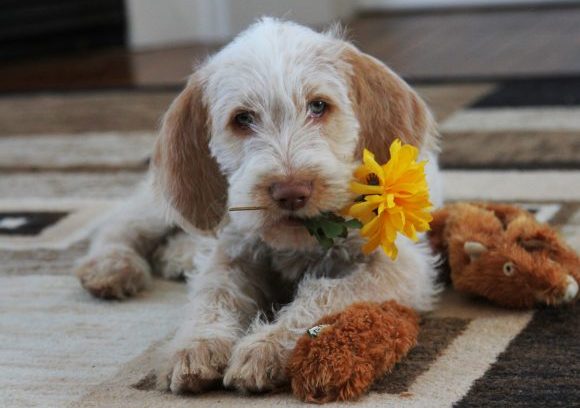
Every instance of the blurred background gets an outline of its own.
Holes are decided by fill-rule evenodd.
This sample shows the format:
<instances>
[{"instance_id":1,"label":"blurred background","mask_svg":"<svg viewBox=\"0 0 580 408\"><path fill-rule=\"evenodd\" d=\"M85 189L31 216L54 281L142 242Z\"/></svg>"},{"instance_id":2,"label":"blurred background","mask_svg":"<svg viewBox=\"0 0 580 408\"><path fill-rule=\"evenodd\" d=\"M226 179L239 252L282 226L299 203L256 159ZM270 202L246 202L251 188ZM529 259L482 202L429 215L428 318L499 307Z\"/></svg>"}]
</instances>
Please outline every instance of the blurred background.
<instances>
[{"instance_id":1,"label":"blurred background","mask_svg":"<svg viewBox=\"0 0 580 408\"><path fill-rule=\"evenodd\" d=\"M163 0L4 0L0 5L0 92L125 87L129 88L179 85L190 71L192 61L218 48L259 16L270 15L282 17L315 27L322 27L334 21L341 20L349 27L350 37L361 48L381 59L409 80L478 79L523 76L572 74L580 71L580 5L579 1L543 0Z\"/></svg>"},{"instance_id":2,"label":"blurred background","mask_svg":"<svg viewBox=\"0 0 580 408\"><path fill-rule=\"evenodd\" d=\"M580 104L580 0L89 0L4 0L0 2L0 170L12 177L0 179L0 186L37 171L119 172L144 170L161 115L183 85L195 62L215 51L263 14L285 18L320 29L340 20L347 28L349 37L359 48L383 61L412 84L427 101L441 124L444 150L440 161L446 169L495 169L580 168L579 125L575 124L576 111L561 111ZM37 187L26 185L21 193ZM542 112L529 111L542 106Z\"/></svg>"},{"instance_id":3,"label":"blurred background","mask_svg":"<svg viewBox=\"0 0 580 408\"><path fill-rule=\"evenodd\" d=\"M0 193L8 197L125 197L144 173L162 114L183 85L195 62L209 55L258 18L265 15L280 17L321 29L339 20L347 27L349 39L366 52L383 61L413 85L433 110L443 135L442 168L449 170L555 170L580 168L580 42L580 0L127 0L4 0L0 2Z\"/></svg>"}]
</instances>

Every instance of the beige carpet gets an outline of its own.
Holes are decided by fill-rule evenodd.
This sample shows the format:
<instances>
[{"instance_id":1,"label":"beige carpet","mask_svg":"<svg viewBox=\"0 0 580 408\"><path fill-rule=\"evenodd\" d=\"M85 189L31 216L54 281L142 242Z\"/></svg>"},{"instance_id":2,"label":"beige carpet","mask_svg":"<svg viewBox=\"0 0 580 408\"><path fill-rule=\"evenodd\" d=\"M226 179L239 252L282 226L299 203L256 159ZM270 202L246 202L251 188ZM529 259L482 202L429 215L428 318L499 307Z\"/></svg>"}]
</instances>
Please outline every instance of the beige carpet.
<instances>
[{"instance_id":1,"label":"beige carpet","mask_svg":"<svg viewBox=\"0 0 580 408\"><path fill-rule=\"evenodd\" d=\"M80 407L130 407L235 406L246 403L256 406L301 406L289 393L246 398L230 392L220 392L194 397L181 397L132 387L149 373L153 349L177 326L185 296L184 284L156 281L153 290L129 302L104 302L93 299L81 289L70 271L74 258L81 253L99 212L105 213L108 206L88 200L75 202L76 206L58 206L58 200L47 198L42 207L38 204L30 208L73 208L74 222L54 234L51 243L40 237L31 238L17 250L8 247L9 237L0 242L0 388L0 407L57 407L69 404ZM447 292L440 304L440 309L425 318L418 348L392 374L381 381L370 395L358 403L364 407L384 406L388 401L394 406L449 406L466 395L471 385L484 374L531 319L533 312L511 312ZM559 198L562 202L530 203L540 218L558 219L557 214L564 214L564 231L576 248L580 250L580 212L575 202L580 200L580 191L551 185L550 174L535 174L535 185L543 185L542 191L549 189L551 198ZM462 193L449 198L481 198L473 186L489 178L508 180L502 191L515 191L518 199L537 198L538 189L523 188L515 177L510 188L510 178L503 174L454 172L448 173L448 184ZM74 244L68 244L62 235L78 237ZM64 248L46 248L65 240ZM507 194L496 199L513 200L515 195ZM77 215L92 209L88 218ZM12 237L11 245L15 246L16 237ZM549 182L540 182L545 176Z\"/></svg>"},{"instance_id":2,"label":"beige carpet","mask_svg":"<svg viewBox=\"0 0 580 408\"><path fill-rule=\"evenodd\" d=\"M11 118L17 106L24 107L35 119L0 130L0 325L0 407L239 407L303 406L287 392L253 397L222 391L199 396L182 397L150 390L146 381L154 351L180 323L186 290L183 284L158 280L150 291L128 302L103 302L88 296L71 274L74 260L85 251L88 239L105 214L134 188L142 176L161 107L171 97L167 92L158 95L125 92L100 94L92 104L93 95L32 96L28 99L0 98L0 118ZM418 346L391 374L377 382L370 394L352 405L363 407L534 406L572 406L579 396L574 380L580 378L579 326L577 308L514 312L446 291L437 311L424 317ZM540 219L556 225L575 248L580 251L580 167L575 167L580 125L565 108L553 114L563 125L559 127L542 115L530 119L526 112L511 112L511 119L498 119L497 111L466 107L483 96L497 91L497 84L427 85L419 89L428 98L443 126L445 146L442 157L445 167L445 193L448 200L492 200L524 203ZM133 109L123 118L112 118L113 105L133 102ZM545 151L550 158L538 170L519 171L539 162ZM483 121L489 124L483 132L478 126ZM98 112L94 122L91 112Z\"/></svg>"},{"instance_id":3,"label":"beige carpet","mask_svg":"<svg viewBox=\"0 0 580 408\"><path fill-rule=\"evenodd\" d=\"M406 407L449 406L465 394L474 380L481 376L513 337L527 324L532 316L532 312L510 312L472 303L449 292L442 301L441 309L429 317L428 329L423 325L423 333L419 347L432 349L439 341L440 351L427 357L417 349L406 362L397 367L396 371L384 379L377 387L382 392L373 392L357 403L364 407L380 407L387 406ZM138 390L135 386L151 366L151 356L154 350L155 346L123 366L118 374L99 386L71 405L77 407L186 407L190 406L203 407L226 406L234 407L246 403L253 407L289 406L303 406L303 403L286 394L246 397L246 402L233 392L216 392L199 396L185 397L152 391ZM433 332L442 327L437 336Z\"/></svg>"}]
</instances>

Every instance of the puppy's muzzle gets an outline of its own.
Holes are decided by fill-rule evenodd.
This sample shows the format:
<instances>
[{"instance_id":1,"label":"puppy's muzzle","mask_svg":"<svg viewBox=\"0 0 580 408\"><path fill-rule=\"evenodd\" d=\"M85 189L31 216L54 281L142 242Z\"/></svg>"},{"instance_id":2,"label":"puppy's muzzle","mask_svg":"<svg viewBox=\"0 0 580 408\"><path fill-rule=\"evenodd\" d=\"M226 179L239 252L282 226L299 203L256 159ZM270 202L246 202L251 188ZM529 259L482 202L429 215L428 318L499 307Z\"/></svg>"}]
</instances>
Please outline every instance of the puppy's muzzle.
<instances>
[{"instance_id":1,"label":"puppy's muzzle","mask_svg":"<svg viewBox=\"0 0 580 408\"><path fill-rule=\"evenodd\" d=\"M294 211L301 209L306 205L312 193L312 182L275 182L269 188L269 192L271 197L279 207L285 210Z\"/></svg>"}]
</instances>

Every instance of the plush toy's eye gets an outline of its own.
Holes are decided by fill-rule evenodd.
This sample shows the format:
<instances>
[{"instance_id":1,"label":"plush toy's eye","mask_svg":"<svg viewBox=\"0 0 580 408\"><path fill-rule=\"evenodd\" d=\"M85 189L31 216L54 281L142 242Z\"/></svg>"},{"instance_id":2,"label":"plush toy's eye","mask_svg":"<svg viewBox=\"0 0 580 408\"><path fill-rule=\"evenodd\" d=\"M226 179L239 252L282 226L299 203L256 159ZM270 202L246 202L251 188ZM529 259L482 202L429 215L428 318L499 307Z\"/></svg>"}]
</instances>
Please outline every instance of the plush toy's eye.
<instances>
[{"instance_id":1,"label":"plush toy's eye","mask_svg":"<svg viewBox=\"0 0 580 408\"><path fill-rule=\"evenodd\" d=\"M512 276L515 270L514 264L510 262L506 262L503 266L503 273L507 276Z\"/></svg>"},{"instance_id":2,"label":"plush toy's eye","mask_svg":"<svg viewBox=\"0 0 580 408\"><path fill-rule=\"evenodd\" d=\"M313 117L314 118L319 118L323 116L325 112L327 107L327 103L321 100L313 100L315 101L311 101L308 105L309 116Z\"/></svg>"}]
</instances>

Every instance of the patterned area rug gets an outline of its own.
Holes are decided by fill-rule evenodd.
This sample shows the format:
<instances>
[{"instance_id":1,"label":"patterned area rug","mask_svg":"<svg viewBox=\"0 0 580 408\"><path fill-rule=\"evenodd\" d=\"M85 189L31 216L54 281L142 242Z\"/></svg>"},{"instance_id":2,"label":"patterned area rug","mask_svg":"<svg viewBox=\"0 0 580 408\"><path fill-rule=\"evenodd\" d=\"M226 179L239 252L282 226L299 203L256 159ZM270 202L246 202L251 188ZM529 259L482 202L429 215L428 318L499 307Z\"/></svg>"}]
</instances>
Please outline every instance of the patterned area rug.
<instances>
[{"instance_id":1,"label":"patterned area rug","mask_svg":"<svg viewBox=\"0 0 580 408\"><path fill-rule=\"evenodd\" d=\"M158 280L150 291L128 302L105 302L89 297L71 274L74 261L85 251L89 237L110 209L127 196L143 175L160 115L178 90L152 91L118 91L0 97L0 239L0 407L96 407L277 406L286 407L303 405L287 393L247 397L224 391L193 397L174 396L150 390L145 380L155 350L179 324L185 299L184 284ZM487 200L520 203L559 229L577 251L580 245L580 79L571 79L477 83L414 84L436 112L444 136L442 157L447 200ZM362 407L403 407L578 406L580 399L580 317L577 307L512 312L447 290L435 312L424 316L419 344L393 372L376 383L371 393L355 404Z\"/></svg>"}]
</instances>

